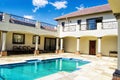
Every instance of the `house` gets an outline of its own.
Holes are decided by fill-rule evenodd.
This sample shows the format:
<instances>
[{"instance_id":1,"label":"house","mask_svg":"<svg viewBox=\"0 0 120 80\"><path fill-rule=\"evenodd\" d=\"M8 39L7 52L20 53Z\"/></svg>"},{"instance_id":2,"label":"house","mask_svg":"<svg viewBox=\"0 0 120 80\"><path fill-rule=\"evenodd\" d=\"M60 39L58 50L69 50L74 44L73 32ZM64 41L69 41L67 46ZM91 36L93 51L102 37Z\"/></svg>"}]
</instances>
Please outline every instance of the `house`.
<instances>
[{"instance_id":1,"label":"house","mask_svg":"<svg viewBox=\"0 0 120 80\"><path fill-rule=\"evenodd\" d=\"M104 5L87 8L64 15L56 18L54 19L59 22L58 23L57 28L52 28L56 25L49 24L44 22L39 22L35 20L32 20L18 16L13 15L1 12L0 13L0 42L1 48L0 46L1 51L1 55L7 55L7 52L15 50L19 52L19 50L21 50L25 51L26 49L29 50L28 48L31 47L32 51L34 51L35 54L38 54L40 50L41 51L54 52L56 49L56 53L69 52L75 53L78 54L82 54L99 55L103 55L108 56L110 51L117 51L117 34L118 36L117 29L118 27L117 22L114 15L113 16L112 11L109 5L107 4Z\"/></svg>"},{"instance_id":2,"label":"house","mask_svg":"<svg viewBox=\"0 0 120 80\"><path fill-rule=\"evenodd\" d=\"M65 52L70 52L75 53L73 52L80 53L94 55L99 55L97 56L103 55L108 56L109 54L109 52L113 52L117 51L117 34L118 36L117 29L118 27L117 22L115 17L112 13L112 11L108 3L104 5L98 6L82 9L84 10L80 10L61 16L54 19L57 21L58 21L58 27L60 31L59 36L59 37L63 39L64 49Z\"/></svg>"}]
</instances>

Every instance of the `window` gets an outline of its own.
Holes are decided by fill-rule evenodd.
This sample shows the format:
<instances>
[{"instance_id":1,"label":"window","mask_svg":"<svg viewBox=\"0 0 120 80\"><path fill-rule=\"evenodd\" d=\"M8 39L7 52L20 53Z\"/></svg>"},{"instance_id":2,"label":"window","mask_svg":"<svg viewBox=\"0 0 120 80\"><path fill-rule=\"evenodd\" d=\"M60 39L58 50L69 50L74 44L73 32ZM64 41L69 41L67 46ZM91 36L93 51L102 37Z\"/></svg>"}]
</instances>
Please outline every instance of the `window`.
<instances>
[{"instance_id":1,"label":"window","mask_svg":"<svg viewBox=\"0 0 120 80\"><path fill-rule=\"evenodd\" d=\"M61 24L63 28L65 26L65 22L63 22Z\"/></svg>"},{"instance_id":2,"label":"window","mask_svg":"<svg viewBox=\"0 0 120 80\"><path fill-rule=\"evenodd\" d=\"M33 37L32 43L35 44L36 38L35 34ZM38 44L40 44L40 35L38 38Z\"/></svg>"},{"instance_id":3,"label":"window","mask_svg":"<svg viewBox=\"0 0 120 80\"><path fill-rule=\"evenodd\" d=\"M97 29L96 24L96 20L94 19L90 19L88 20L87 21L87 26L88 30L92 30Z\"/></svg>"},{"instance_id":4,"label":"window","mask_svg":"<svg viewBox=\"0 0 120 80\"><path fill-rule=\"evenodd\" d=\"M25 42L25 34L23 34L13 33L13 44L24 44Z\"/></svg>"},{"instance_id":5,"label":"window","mask_svg":"<svg viewBox=\"0 0 120 80\"><path fill-rule=\"evenodd\" d=\"M87 19L87 29L89 30L93 30L97 29L97 23L102 22L102 17L98 18Z\"/></svg>"},{"instance_id":6,"label":"window","mask_svg":"<svg viewBox=\"0 0 120 80\"><path fill-rule=\"evenodd\" d=\"M81 20L77 20L77 24L80 25L81 24Z\"/></svg>"}]
</instances>

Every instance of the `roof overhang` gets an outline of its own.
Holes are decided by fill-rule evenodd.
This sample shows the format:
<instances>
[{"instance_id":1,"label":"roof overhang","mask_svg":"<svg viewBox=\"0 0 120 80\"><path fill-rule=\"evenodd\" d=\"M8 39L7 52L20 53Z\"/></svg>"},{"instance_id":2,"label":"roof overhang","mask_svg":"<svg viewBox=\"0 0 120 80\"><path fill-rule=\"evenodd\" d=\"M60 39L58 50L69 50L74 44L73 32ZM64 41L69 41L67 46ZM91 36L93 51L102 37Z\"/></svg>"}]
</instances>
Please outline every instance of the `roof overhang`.
<instances>
[{"instance_id":1,"label":"roof overhang","mask_svg":"<svg viewBox=\"0 0 120 80\"><path fill-rule=\"evenodd\" d=\"M63 20L67 18L67 19L70 18L79 17L83 16L92 15L104 13L111 12L112 14L112 10L110 10L108 11L98 12L89 14L79 15L71 16L67 17L55 18L54 20L58 21L59 20Z\"/></svg>"}]
</instances>

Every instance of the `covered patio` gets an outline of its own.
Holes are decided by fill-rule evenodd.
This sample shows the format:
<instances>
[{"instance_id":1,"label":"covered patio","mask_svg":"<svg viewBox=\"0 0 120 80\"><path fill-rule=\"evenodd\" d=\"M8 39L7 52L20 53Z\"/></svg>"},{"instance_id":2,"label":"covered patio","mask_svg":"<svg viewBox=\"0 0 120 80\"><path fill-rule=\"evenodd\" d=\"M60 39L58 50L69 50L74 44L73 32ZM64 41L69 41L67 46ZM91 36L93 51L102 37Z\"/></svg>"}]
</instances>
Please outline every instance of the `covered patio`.
<instances>
[{"instance_id":1,"label":"covered patio","mask_svg":"<svg viewBox=\"0 0 120 80\"><path fill-rule=\"evenodd\" d=\"M28 54L32 54L37 55L41 53L54 52L55 52L56 48L56 37L51 35L38 35L31 33L19 31L0 31L0 42L1 56L13 55Z\"/></svg>"}]
</instances>

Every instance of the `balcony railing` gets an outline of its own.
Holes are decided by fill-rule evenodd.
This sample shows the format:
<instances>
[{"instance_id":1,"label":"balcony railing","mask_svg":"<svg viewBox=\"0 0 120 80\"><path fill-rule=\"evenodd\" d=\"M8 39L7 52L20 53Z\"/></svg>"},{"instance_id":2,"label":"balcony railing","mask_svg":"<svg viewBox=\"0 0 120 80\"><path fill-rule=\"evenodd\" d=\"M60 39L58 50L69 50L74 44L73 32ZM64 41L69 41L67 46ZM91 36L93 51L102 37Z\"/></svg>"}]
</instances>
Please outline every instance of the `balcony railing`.
<instances>
[{"instance_id":1,"label":"balcony railing","mask_svg":"<svg viewBox=\"0 0 120 80\"><path fill-rule=\"evenodd\" d=\"M51 31L57 31L56 26L57 25L48 24L50 23L40 22L40 28L43 29Z\"/></svg>"},{"instance_id":2,"label":"balcony railing","mask_svg":"<svg viewBox=\"0 0 120 80\"><path fill-rule=\"evenodd\" d=\"M80 27L81 32L82 31L87 30L87 25L85 24L81 24Z\"/></svg>"},{"instance_id":3,"label":"balcony railing","mask_svg":"<svg viewBox=\"0 0 120 80\"><path fill-rule=\"evenodd\" d=\"M88 25L88 24L81 24L81 25L69 25L67 26L66 25L63 27L63 32L73 32L76 31L76 29L79 29L79 31L97 30L97 27L99 30L100 28L104 30L104 29L117 29L118 28L118 22L115 21L111 21L111 22L103 22L103 23L101 23L101 25L98 25L98 23L91 23ZM77 28L78 26L79 28ZM98 28L99 27L99 28Z\"/></svg>"},{"instance_id":4,"label":"balcony railing","mask_svg":"<svg viewBox=\"0 0 120 80\"><path fill-rule=\"evenodd\" d=\"M118 27L118 22L114 21L109 21L111 22L103 22L102 27L102 29L117 29Z\"/></svg>"},{"instance_id":5,"label":"balcony railing","mask_svg":"<svg viewBox=\"0 0 120 80\"><path fill-rule=\"evenodd\" d=\"M63 29L64 32L72 32L76 31L76 25L67 25L69 26L64 26Z\"/></svg>"},{"instance_id":6,"label":"balcony railing","mask_svg":"<svg viewBox=\"0 0 120 80\"><path fill-rule=\"evenodd\" d=\"M3 17L3 12L0 12L0 21L2 21Z\"/></svg>"},{"instance_id":7,"label":"balcony railing","mask_svg":"<svg viewBox=\"0 0 120 80\"><path fill-rule=\"evenodd\" d=\"M10 18L9 22L11 23L23 25L34 27L35 27L36 21L34 20L29 19L22 17L14 15L11 15Z\"/></svg>"}]
</instances>

